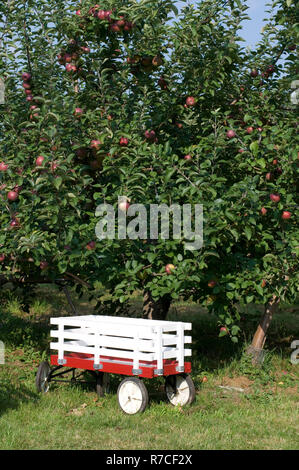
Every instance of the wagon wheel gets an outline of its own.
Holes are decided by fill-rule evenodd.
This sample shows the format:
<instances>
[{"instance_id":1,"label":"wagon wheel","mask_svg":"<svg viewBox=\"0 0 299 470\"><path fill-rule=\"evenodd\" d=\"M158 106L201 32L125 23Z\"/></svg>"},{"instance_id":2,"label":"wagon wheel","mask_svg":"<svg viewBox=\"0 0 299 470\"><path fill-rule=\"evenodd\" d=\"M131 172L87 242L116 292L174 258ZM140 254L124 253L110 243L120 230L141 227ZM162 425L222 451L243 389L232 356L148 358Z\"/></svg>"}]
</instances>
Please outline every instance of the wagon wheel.
<instances>
[{"instance_id":1,"label":"wagon wheel","mask_svg":"<svg viewBox=\"0 0 299 470\"><path fill-rule=\"evenodd\" d=\"M181 374L175 375L167 376L165 382L165 389L167 397L171 404L175 406L183 406L192 403L195 399L195 393L196 395L194 384L191 378L188 374Z\"/></svg>"},{"instance_id":2,"label":"wagon wheel","mask_svg":"<svg viewBox=\"0 0 299 470\"><path fill-rule=\"evenodd\" d=\"M106 393L109 393L109 385L110 381L109 374L102 372L98 372L96 380L96 391L99 397L103 397Z\"/></svg>"},{"instance_id":3,"label":"wagon wheel","mask_svg":"<svg viewBox=\"0 0 299 470\"><path fill-rule=\"evenodd\" d=\"M40 363L40 364L37 371L36 378L35 382L37 390L40 393L47 393L49 389L49 383L48 378L50 374L51 370L49 363L45 361L44 361Z\"/></svg>"},{"instance_id":4,"label":"wagon wheel","mask_svg":"<svg viewBox=\"0 0 299 470\"><path fill-rule=\"evenodd\" d=\"M123 412L127 414L135 414L139 412L143 412L147 406L149 399L148 392L143 382L137 377L131 377L123 379L120 384L117 392L119 405Z\"/></svg>"}]
</instances>

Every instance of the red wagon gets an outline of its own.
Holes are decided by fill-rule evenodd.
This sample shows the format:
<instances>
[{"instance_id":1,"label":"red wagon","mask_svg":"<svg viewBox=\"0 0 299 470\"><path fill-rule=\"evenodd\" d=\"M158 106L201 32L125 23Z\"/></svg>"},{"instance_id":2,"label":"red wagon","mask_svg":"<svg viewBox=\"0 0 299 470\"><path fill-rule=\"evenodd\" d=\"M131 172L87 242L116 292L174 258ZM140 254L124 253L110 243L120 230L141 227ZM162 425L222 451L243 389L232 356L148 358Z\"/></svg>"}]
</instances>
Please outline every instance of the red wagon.
<instances>
[{"instance_id":1,"label":"red wagon","mask_svg":"<svg viewBox=\"0 0 299 470\"><path fill-rule=\"evenodd\" d=\"M191 323L138 319L134 318L90 315L86 316L60 317L51 319L51 324L56 325L57 329L51 331L51 337L58 339L50 345L51 349L56 350L56 354L51 355L51 365L44 361L39 366L36 377L36 385L39 392L47 392L51 382L66 381L62 377L66 374L72 373L72 381L76 380L87 370L95 379L97 391L100 396L104 394L108 383L109 373L127 376L121 382L117 391L119 406L126 414L133 414L144 411L148 403L148 393L142 379L163 376L165 380L165 389L167 397L172 404L181 406L192 403L195 398L195 390L193 382L189 374L191 370L191 363L185 361L185 356L191 356L191 349L185 349L185 343L191 343L191 336L186 336L184 331L192 329Z\"/></svg>"}]
</instances>

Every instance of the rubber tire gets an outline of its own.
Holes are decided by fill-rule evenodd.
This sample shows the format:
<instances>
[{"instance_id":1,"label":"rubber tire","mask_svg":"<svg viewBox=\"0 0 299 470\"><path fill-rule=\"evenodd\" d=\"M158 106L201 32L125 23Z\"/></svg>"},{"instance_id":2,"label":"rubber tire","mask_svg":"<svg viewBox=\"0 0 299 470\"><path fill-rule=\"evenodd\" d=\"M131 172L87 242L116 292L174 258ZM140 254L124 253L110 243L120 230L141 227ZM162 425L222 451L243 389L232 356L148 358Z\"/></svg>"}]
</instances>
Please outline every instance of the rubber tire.
<instances>
[{"instance_id":1,"label":"rubber tire","mask_svg":"<svg viewBox=\"0 0 299 470\"><path fill-rule=\"evenodd\" d=\"M165 380L165 391L168 399L173 406L183 406L192 404L195 401L196 393L195 387L193 381L190 376L191 375L185 374L179 374L175 375L167 376ZM189 396L186 402L182 403L178 403L176 404L172 402L170 398L168 392L170 388L176 396L177 394L176 389L178 380L179 377L184 379L186 381L189 391Z\"/></svg>"},{"instance_id":2,"label":"rubber tire","mask_svg":"<svg viewBox=\"0 0 299 470\"><path fill-rule=\"evenodd\" d=\"M137 377L128 377L124 379L123 379L119 385L117 392L118 402L120 408L125 414L129 414L131 415L144 412L144 411L148 405L149 399L149 397L147 389L141 379ZM141 404L138 410L133 413L128 413L122 406L120 400L120 395L123 385L128 382L132 382L138 386L138 387L141 392L142 399L141 400Z\"/></svg>"},{"instance_id":3,"label":"rubber tire","mask_svg":"<svg viewBox=\"0 0 299 470\"><path fill-rule=\"evenodd\" d=\"M96 390L97 394L99 397L103 397L106 393L109 393L109 384L110 382L108 373L100 372L99 372L96 379Z\"/></svg>"},{"instance_id":4,"label":"rubber tire","mask_svg":"<svg viewBox=\"0 0 299 470\"><path fill-rule=\"evenodd\" d=\"M35 382L38 393L47 393L49 389L49 382L47 385L46 389L43 388L43 385L47 379L50 373L51 369L49 364L46 360L40 363L40 364L37 371L36 376Z\"/></svg>"}]
</instances>

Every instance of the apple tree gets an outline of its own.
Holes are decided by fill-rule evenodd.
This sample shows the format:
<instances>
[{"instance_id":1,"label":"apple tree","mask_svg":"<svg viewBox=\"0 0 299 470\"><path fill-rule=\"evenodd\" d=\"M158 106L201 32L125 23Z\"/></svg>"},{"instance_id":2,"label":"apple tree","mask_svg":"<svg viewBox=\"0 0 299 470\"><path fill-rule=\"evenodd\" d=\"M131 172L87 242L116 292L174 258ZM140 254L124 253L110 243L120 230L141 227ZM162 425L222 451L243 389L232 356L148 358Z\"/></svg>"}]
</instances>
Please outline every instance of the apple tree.
<instances>
[{"instance_id":1,"label":"apple tree","mask_svg":"<svg viewBox=\"0 0 299 470\"><path fill-rule=\"evenodd\" d=\"M173 1L144 0L104 1L96 5L89 1L12 1L0 8L2 19L0 76L5 80L5 104L0 106L0 202L1 206L0 279L18 282L52 280L62 277L76 282L79 290L86 288L99 299L98 310L125 311L134 290L144 292L143 315L149 318L165 318L173 298L193 299L218 314L221 335L229 334L235 342L239 332L239 306L255 302L265 304L265 313L253 340L253 351L262 349L268 324L279 300L295 301L298 243L296 176L298 168L296 106L290 101L291 85L296 79L296 30L295 1L274 1L275 8L256 50L245 50L240 39L242 22L247 19L246 2L206 0L185 6L179 14ZM118 195L127 197L123 209L132 223L137 214L130 214L130 204L142 204L148 212L151 204L174 206L203 204L203 247L198 250L187 250L184 238L152 239L149 228L144 237L98 240L94 232L99 219L96 209L101 203L110 204L118 211ZM96 287L100 280L110 295L100 299Z\"/></svg>"}]
</instances>

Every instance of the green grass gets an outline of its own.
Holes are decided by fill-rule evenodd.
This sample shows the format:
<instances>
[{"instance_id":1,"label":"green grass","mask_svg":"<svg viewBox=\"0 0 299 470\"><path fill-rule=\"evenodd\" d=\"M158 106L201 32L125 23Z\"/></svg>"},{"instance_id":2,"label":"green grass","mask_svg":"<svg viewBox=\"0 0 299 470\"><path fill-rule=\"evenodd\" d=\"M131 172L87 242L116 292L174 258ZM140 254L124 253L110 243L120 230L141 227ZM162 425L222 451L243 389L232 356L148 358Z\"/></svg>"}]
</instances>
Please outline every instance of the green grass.
<instances>
[{"instance_id":1,"label":"green grass","mask_svg":"<svg viewBox=\"0 0 299 470\"><path fill-rule=\"evenodd\" d=\"M70 314L64 295L54 289L43 287L38 290L36 297L31 301L29 312L24 312L18 292L5 291L2 295L2 303L0 321L0 338L6 345L5 364L0 366L0 449L139 449L157 450L168 449L299 449L298 390L299 375L298 366L290 364L290 344L293 339L299 339L299 313L296 307L281 306L269 333L266 358L262 367L254 368L243 351L256 326L261 310L259 306L250 306L244 317L244 332L239 344L232 344L228 338L218 338L217 319L194 304L177 303L172 307L169 319L191 320L193 324L193 342L192 375L197 391L196 402L191 406L183 408L174 408L166 401L163 389L163 378L145 381L150 395L150 405L143 414L132 416L124 415L118 407L116 392L121 376L111 375L111 391L103 398L98 398L92 384L53 384L49 392L43 396L36 392L34 381L37 367L40 361L49 357L49 317ZM85 299L76 302L79 312L89 313L91 308ZM140 310L140 299L137 295L133 300L134 311ZM221 387L225 386L242 388L244 393Z\"/></svg>"}]
</instances>

